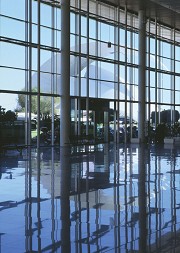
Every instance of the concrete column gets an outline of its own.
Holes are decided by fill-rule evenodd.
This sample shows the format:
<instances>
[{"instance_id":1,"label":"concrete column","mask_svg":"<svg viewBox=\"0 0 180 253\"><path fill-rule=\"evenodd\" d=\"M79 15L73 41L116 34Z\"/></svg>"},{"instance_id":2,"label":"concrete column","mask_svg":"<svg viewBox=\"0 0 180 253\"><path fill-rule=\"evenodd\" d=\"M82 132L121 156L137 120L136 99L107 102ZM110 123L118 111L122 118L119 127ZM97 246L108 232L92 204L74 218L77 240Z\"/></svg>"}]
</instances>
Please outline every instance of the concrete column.
<instances>
[{"instance_id":1,"label":"concrete column","mask_svg":"<svg viewBox=\"0 0 180 253\"><path fill-rule=\"evenodd\" d=\"M61 88L60 111L60 146L65 146L69 144L70 126L70 0L62 0L61 3Z\"/></svg>"},{"instance_id":2,"label":"concrete column","mask_svg":"<svg viewBox=\"0 0 180 253\"><path fill-rule=\"evenodd\" d=\"M144 142L145 138L144 127L145 129L145 97L146 87L145 89L146 81L146 21L145 12L142 8L142 10L139 10L139 15L138 13L139 19L139 75L138 92L139 96L138 121L138 136L140 140L140 142Z\"/></svg>"}]
</instances>

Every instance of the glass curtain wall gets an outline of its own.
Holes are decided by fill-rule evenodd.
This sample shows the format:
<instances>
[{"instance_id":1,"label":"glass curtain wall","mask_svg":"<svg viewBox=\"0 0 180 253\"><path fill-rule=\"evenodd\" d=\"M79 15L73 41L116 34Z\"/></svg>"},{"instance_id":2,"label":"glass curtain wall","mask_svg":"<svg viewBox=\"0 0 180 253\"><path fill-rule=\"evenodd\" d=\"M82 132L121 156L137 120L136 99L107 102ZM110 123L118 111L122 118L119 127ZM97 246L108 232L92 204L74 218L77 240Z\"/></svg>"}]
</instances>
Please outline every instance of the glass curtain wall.
<instances>
[{"instance_id":1,"label":"glass curtain wall","mask_svg":"<svg viewBox=\"0 0 180 253\"><path fill-rule=\"evenodd\" d=\"M113 139L118 142L122 139L123 132L127 132L129 139L132 134L132 126L137 125L138 105L138 95L137 91L138 81L138 19L136 15L127 13L126 9L121 9L120 6L114 7L94 1L76 1L72 1L71 26L71 55L73 64L71 64L72 69L71 96L75 97L77 101L77 106L79 109L76 114L76 122L74 125L74 131L78 134L83 134L78 129L78 119L82 118L82 109L78 97L86 97L86 107L89 111L84 112L84 124L89 125L92 119L90 115L94 114L96 128L94 132L95 134L103 128L105 128L105 121L108 116L108 124L113 134ZM91 97L96 105L99 100L104 101L108 101L109 106L104 109L102 108L107 115L98 120L97 110L90 108L90 101ZM88 134L88 128L86 133Z\"/></svg>"},{"instance_id":2,"label":"glass curtain wall","mask_svg":"<svg viewBox=\"0 0 180 253\"><path fill-rule=\"evenodd\" d=\"M0 98L1 134L4 144L12 144L17 141L20 144L43 144L46 142L54 142L54 138L45 136L50 130L53 134L55 130L51 123L55 121L58 128L59 114L59 109L60 67L60 50L61 24L60 19L61 15L60 10L60 5L56 2L27 0L9 1L2 0L0 3L0 31L1 35L0 46L0 74L1 78L0 85Z\"/></svg>"},{"instance_id":3,"label":"glass curtain wall","mask_svg":"<svg viewBox=\"0 0 180 253\"><path fill-rule=\"evenodd\" d=\"M177 54L179 50L179 31L164 26L158 23L157 21L153 22L148 19L147 26L147 31L148 35L147 40L147 80L146 84L147 110L147 120L151 125L152 127L156 127L160 124L167 124L171 126L178 123L179 119L179 101L178 97L179 91L178 85L179 75L179 70L178 66L179 62Z\"/></svg>"},{"instance_id":4,"label":"glass curtain wall","mask_svg":"<svg viewBox=\"0 0 180 253\"><path fill-rule=\"evenodd\" d=\"M75 5L73 1L71 1L73 14L72 13L73 24L71 46L76 48L77 52L72 52L75 56L80 55L76 59L75 69L81 68L79 76L72 84L71 95L80 97L93 98L109 101L109 107L108 111L109 125L114 131L114 137L117 142L122 140L122 134L124 131L124 137L123 141L128 141L133 137L138 137L138 42L139 38L138 31L138 16L132 13L127 12L126 8L116 7L93 1L83 1L83 3L77 0ZM147 20L146 25L147 36L146 43L147 47L146 64L146 121L145 126L146 130L146 135L150 135L150 129L155 128L162 123L167 123L172 126L179 118L179 93L178 88L179 72L178 68L179 40L179 32L173 28L166 27L156 21ZM84 120L88 121L91 119L87 117ZM83 113L87 116L89 112ZM113 113L111 116L111 109ZM78 22L73 21L78 20Z\"/></svg>"},{"instance_id":5,"label":"glass curtain wall","mask_svg":"<svg viewBox=\"0 0 180 253\"><path fill-rule=\"evenodd\" d=\"M70 84L72 133L77 135L86 134L91 134L96 138L101 131L107 132L111 129L112 138L109 140L122 141L128 141L132 137L138 137L138 25L138 15L128 11L120 6L110 6L104 3L93 0L79 1L71 1L71 34L70 43L71 47L70 56ZM14 142L30 144L42 144L59 142L61 54L61 8L59 1L51 1L17 0L16 2L8 0L1 0L0 7L0 73L1 77L0 84L0 97L1 137L5 135L4 144ZM180 60L179 31L164 26L156 20L152 21L148 19L146 23L147 36L146 99L146 117L147 123L154 127L163 122L168 122L172 124L178 120L180 101L179 81L180 77Z\"/></svg>"}]
</instances>

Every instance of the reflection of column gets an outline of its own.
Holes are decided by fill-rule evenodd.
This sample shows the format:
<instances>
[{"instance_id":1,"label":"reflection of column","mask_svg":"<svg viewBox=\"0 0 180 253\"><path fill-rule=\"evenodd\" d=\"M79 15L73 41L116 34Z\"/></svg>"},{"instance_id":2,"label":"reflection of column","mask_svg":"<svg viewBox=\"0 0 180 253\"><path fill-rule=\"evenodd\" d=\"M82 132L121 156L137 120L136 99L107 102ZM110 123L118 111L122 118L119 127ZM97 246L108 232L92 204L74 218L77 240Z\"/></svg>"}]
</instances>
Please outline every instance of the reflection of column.
<instances>
[{"instance_id":1,"label":"reflection of column","mask_svg":"<svg viewBox=\"0 0 180 253\"><path fill-rule=\"evenodd\" d=\"M141 9L140 11L139 9L139 79L138 88L139 98L139 106L138 111L139 109L138 120L138 136L141 142L144 142L145 137L144 134L145 113L145 85L146 71L145 73L146 65L146 28L145 11Z\"/></svg>"},{"instance_id":2,"label":"reflection of column","mask_svg":"<svg viewBox=\"0 0 180 253\"><path fill-rule=\"evenodd\" d=\"M176 170L176 162L175 158L176 154L174 156L170 151L171 155L171 175L170 182L171 202L171 222L171 235L174 236L176 242L178 236L177 227L178 221L177 217L177 212L176 212L179 207L176 206L177 202L176 195L178 187L176 189L176 181L179 185L177 178L176 177L175 168Z\"/></svg>"},{"instance_id":3,"label":"reflection of column","mask_svg":"<svg viewBox=\"0 0 180 253\"><path fill-rule=\"evenodd\" d=\"M61 56L61 93L60 124L60 144L61 146L65 146L67 145L69 141L70 127L70 0L62 0L61 3Z\"/></svg>"},{"instance_id":4,"label":"reflection of column","mask_svg":"<svg viewBox=\"0 0 180 253\"><path fill-rule=\"evenodd\" d=\"M130 175L134 174L133 173L133 148L130 148L129 151L130 155L129 159L130 159L129 163L129 167ZM129 180L129 198L132 198L133 200L134 197L133 187L134 189L133 185L134 181L133 183L133 177L130 177ZM134 247L133 243L135 239L134 234L134 226L131 226L131 239L130 248L133 252L133 245ZM132 218L134 216L132 215L136 212L135 211L134 205L130 205L129 209L131 214L130 214ZM137 153L137 150L136 151Z\"/></svg>"},{"instance_id":5,"label":"reflection of column","mask_svg":"<svg viewBox=\"0 0 180 253\"><path fill-rule=\"evenodd\" d=\"M52 168L51 177L51 215L52 227L51 232L52 230L51 235L52 245L55 244L55 217L54 213L55 215L55 207L54 209L55 205L55 172L54 161L55 163L54 159L54 155L55 151L53 147L51 150L51 170Z\"/></svg>"},{"instance_id":6,"label":"reflection of column","mask_svg":"<svg viewBox=\"0 0 180 253\"><path fill-rule=\"evenodd\" d=\"M127 157L127 148L125 145L124 150L124 160L125 164L124 173L125 173L124 178L124 197L125 213L125 248L127 253L128 245L129 241L127 240L129 239L128 236L128 206L127 202L128 204L128 198L127 200L128 194L128 183L129 179L128 174L128 169L127 164L128 166Z\"/></svg>"},{"instance_id":7,"label":"reflection of column","mask_svg":"<svg viewBox=\"0 0 180 253\"><path fill-rule=\"evenodd\" d=\"M146 221L146 186L145 188L146 175L145 156L144 148L143 146L139 148L139 154L138 158L139 172L138 191L139 201L139 252L142 253L146 252L146 246L147 248L146 242L147 238Z\"/></svg>"},{"instance_id":8,"label":"reflection of column","mask_svg":"<svg viewBox=\"0 0 180 253\"><path fill-rule=\"evenodd\" d=\"M158 210L158 194L159 192L157 187L158 185L158 177L157 179L158 171L158 166L159 168L158 159L159 159L157 155L155 157L155 176L154 185L155 201L154 199L155 210ZM155 237L156 235L156 247L157 249L159 245L157 244L159 244L158 235L159 230L158 223L158 212L156 212L155 217L155 226L156 230L155 235L156 233Z\"/></svg>"},{"instance_id":9,"label":"reflection of column","mask_svg":"<svg viewBox=\"0 0 180 253\"><path fill-rule=\"evenodd\" d=\"M90 205L89 190L89 158L87 155L86 165L87 163L86 179L86 209L87 211L86 216L87 232L86 231L87 235L87 252L90 252L90 233L91 235L90 230Z\"/></svg>"},{"instance_id":10,"label":"reflection of column","mask_svg":"<svg viewBox=\"0 0 180 253\"><path fill-rule=\"evenodd\" d=\"M25 238L26 252L31 252L33 251L32 244L32 237L33 233L32 230L33 225L32 224L32 161L33 160L29 159L28 160L25 164L26 171L25 172L25 199L27 200L25 203L25 233L26 237ZM31 159L31 149L29 146L28 149L26 151L26 156L29 156Z\"/></svg>"},{"instance_id":11,"label":"reflection of column","mask_svg":"<svg viewBox=\"0 0 180 253\"><path fill-rule=\"evenodd\" d=\"M60 181L61 189L61 224L62 222L61 231L62 253L64 253L71 252L70 245L70 201L69 197L70 193L70 179L71 179L70 175L70 171L71 171L69 159L70 155L70 149L67 147L62 147L60 151L60 165L61 163L60 170L60 177L61 183Z\"/></svg>"},{"instance_id":12,"label":"reflection of column","mask_svg":"<svg viewBox=\"0 0 180 253\"><path fill-rule=\"evenodd\" d=\"M38 252L41 252L41 230L42 226L41 217L41 162L40 164L41 158L40 159L41 155L40 150L38 147L37 152L37 229L38 237L37 235L38 239Z\"/></svg>"},{"instance_id":13,"label":"reflection of column","mask_svg":"<svg viewBox=\"0 0 180 253\"><path fill-rule=\"evenodd\" d=\"M118 207L118 189L119 187L117 186L118 184L117 178L119 173L118 172L118 165L119 157L117 155L118 153L118 149L115 143L114 147L116 151L117 150L115 153L114 151L114 188L113 186L114 194L114 215L113 219L115 219L111 221L110 225L113 226L114 232L114 249L119 248L118 231L118 225L119 225L117 221L118 221L118 216L119 212Z\"/></svg>"}]
</instances>

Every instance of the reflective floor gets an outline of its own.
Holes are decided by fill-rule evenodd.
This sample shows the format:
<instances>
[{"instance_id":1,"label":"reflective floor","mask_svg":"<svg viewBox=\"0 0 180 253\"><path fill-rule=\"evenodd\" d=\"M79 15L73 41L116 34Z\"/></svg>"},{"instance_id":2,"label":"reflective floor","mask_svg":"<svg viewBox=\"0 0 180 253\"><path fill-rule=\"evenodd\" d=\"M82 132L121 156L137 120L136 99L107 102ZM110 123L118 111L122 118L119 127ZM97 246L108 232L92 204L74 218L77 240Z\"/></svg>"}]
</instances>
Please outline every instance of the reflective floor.
<instances>
[{"instance_id":1,"label":"reflective floor","mask_svg":"<svg viewBox=\"0 0 180 253\"><path fill-rule=\"evenodd\" d=\"M48 148L23 150L22 154L17 151L8 151L0 157L0 253L46 252L77 253L103 253L158 252L169 253L180 252L180 147L166 146L139 146L135 145L121 146L101 144L96 146L84 147L76 147L69 149Z\"/></svg>"}]
</instances>

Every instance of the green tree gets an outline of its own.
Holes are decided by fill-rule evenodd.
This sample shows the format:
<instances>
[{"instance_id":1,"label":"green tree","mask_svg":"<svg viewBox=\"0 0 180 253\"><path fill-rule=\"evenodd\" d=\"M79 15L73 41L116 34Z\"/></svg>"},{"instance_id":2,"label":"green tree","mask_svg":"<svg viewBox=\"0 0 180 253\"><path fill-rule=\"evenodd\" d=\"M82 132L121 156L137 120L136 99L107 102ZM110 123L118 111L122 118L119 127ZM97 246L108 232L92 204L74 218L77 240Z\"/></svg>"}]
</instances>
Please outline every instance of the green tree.
<instances>
[{"instance_id":1,"label":"green tree","mask_svg":"<svg viewBox=\"0 0 180 253\"><path fill-rule=\"evenodd\" d=\"M41 96L40 99L40 111L42 115L49 115L51 111L51 97L45 96ZM19 112L20 111L24 112L25 110L25 103L26 105L25 96L27 95L23 94L19 94L17 100L19 107L17 108ZM31 98L31 109L32 113L37 114L37 106L38 100L37 95L32 95ZM37 90L35 89L33 89L32 92L37 92Z\"/></svg>"},{"instance_id":2,"label":"green tree","mask_svg":"<svg viewBox=\"0 0 180 253\"><path fill-rule=\"evenodd\" d=\"M18 94L17 103L18 101L18 106L16 110L17 111L25 112L23 111L25 111L26 99L26 95L24 94ZM37 97L38 96L35 95L31 96L31 108L32 112L36 114L37 112ZM34 88L33 87L32 92L37 92L37 90L38 89ZM25 90L23 89L22 91L24 92Z\"/></svg>"},{"instance_id":3,"label":"green tree","mask_svg":"<svg viewBox=\"0 0 180 253\"><path fill-rule=\"evenodd\" d=\"M9 110L5 113L4 117L6 122L7 121L11 121L12 122L16 120L17 118L17 117L16 113L10 110Z\"/></svg>"}]
</instances>

